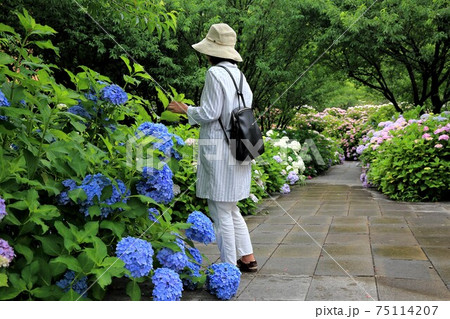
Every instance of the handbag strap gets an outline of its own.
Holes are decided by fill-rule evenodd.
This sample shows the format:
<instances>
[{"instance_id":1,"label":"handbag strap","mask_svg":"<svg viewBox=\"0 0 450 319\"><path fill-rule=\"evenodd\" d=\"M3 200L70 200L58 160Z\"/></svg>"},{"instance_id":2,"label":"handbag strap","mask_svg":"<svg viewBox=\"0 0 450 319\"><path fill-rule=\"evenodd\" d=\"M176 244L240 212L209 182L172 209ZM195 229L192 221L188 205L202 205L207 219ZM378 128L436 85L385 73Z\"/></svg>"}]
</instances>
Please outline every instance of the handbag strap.
<instances>
[{"instance_id":1,"label":"handbag strap","mask_svg":"<svg viewBox=\"0 0 450 319\"><path fill-rule=\"evenodd\" d=\"M239 89L236 82L233 76L229 70L229 69L222 65L215 65L224 69L225 69L230 76L236 89L238 97L239 108L240 110L241 106L239 99L240 97L242 101L245 109L246 106L242 91L243 89L243 74L240 70L240 78Z\"/></svg>"},{"instance_id":2,"label":"handbag strap","mask_svg":"<svg viewBox=\"0 0 450 319\"><path fill-rule=\"evenodd\" d=\"M225 69L230 76L236 89L236 90L238 97L238 105L239 109L241 108L241 104L239 100L239 97L242 101L245 109L246 106L242 91L243 85L243 74L240 70L240 79L239 88L233 76L229 70L225 66L219 65L215 65L224 69ZM229 139L223 124L220 117L219 117L218 121L225 135L227 144L230 144Z\"/></svg>"}]
</instances>

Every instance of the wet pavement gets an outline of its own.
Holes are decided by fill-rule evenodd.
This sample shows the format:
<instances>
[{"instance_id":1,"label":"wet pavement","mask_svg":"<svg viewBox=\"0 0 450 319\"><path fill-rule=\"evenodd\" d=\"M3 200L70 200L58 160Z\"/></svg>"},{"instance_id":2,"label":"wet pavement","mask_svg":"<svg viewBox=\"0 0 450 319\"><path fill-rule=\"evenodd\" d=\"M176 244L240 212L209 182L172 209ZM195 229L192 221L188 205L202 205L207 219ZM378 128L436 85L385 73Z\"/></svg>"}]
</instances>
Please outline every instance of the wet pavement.
<instances>
[{"instance_id":1,"label":"wet pavement","mask_svg":"<svg viewBox=\"0 0 450 319\"><path fill-rule=\"evenodd\" d=\"M332 167L326 174L308 181L307 185L293 187L290 194L278 196L264 200L259 207L257 214L245 218L249 229L260 271L253 274L243 274L238 292L234 300L328 300L332 301L373 300L450 300L450 202L430 203L412 203L391 201L376 190L363 188L359 180L361 170L357 162L346 162L345 164ZM214 245L196 245L207 258L209 263L219 261L218 248ZM217 300L203 290L193 292L185 291L182 300Z\"/></svg>"}]
</instances>

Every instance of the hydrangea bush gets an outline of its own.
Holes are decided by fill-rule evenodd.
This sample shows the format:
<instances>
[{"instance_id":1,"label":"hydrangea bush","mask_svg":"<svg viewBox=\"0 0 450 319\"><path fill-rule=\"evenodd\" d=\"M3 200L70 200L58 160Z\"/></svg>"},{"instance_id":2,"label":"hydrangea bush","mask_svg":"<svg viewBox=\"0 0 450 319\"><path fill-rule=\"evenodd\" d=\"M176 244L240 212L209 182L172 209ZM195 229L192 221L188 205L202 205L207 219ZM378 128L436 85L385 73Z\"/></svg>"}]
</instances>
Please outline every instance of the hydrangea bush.
<instances>
[{"instance_id":1,"label":"hydrangea bush","mask_svg":"<svg viewBox=\"0 0 450 319\"><path fill-rule=\"evenodd\" d=\"M151 114L155 103L131 94L107 78L86 67L80 67L80 73L67 72L74 89L70 89L54 80L53 71L57 66L50 67L39 57L32 55L32 48L38 44L41 49L57 50L46 37L56 32L51 28L38 23L25 11L17 14L23 29L18 32L3 24L0 33L2 48L0 66L0 245L0 300L51 300L104 299L112 285L120 278L127 281L126 293L134 300L142 298L139 285L153 278L159 266L156 256L162 249L177 246L177 238L183 237L190 249L195 245L182 234L189 225L184 222L191 211L184 207L179 207L176 215L172 207L175 191L179 194L182 190L173 184L174 176L180 169L180 163L186 155L184 140L172 133ZM124 76L124 82L131 85L150 78L138 64L130 64L127 58L121 57L131 74ZM156 277L154 297L170 294L163 283L166 277ZM172 139L166 141L141 128L157 127ZM186 280L198 281L197 274L188 273L188 263L193 258L187 257L186 267L180 270ZM171 298L179 299L182 291L178 288ZM172 220L177 215L187 217ZM156 224L149 216L159 219Z\"/></svg>"},{"instance_id":2,"label":"hydrangea bush","mask_svg":"<svg viewBox=\"0 0 450 319\"><path fill-rule=\"evenodd\" d=\"M450 131L450 112L444 112L440 115L424 114L419 118L409 118L407 114L391 121L380 122L377 130L372 130L362 140L362 144L357 148L365 167L361 179L364 186L374 186L393 199L407 201L437 201L449 199L450 194L448 187L450 180L450 163L448 159L450 155L450 147L448 143Z\"/></svg>"}]
</instances>

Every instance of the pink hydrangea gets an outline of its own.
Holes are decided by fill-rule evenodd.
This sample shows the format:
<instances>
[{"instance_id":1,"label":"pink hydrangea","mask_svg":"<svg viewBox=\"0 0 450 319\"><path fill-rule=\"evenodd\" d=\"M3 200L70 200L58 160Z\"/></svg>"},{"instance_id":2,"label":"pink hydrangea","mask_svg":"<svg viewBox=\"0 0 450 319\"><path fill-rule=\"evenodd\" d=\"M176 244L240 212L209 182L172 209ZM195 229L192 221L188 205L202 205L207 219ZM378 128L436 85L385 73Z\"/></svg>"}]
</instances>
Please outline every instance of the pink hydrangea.
<instances>
[{"instance_id":1,"label":"pink hydrangea","mask_svg":"<svg viewBox=\"0 0 450 319\"><path fill-rule=\"evenodd\" d=\"M436 144L434 147L439 149L443 147L443 145L441 144Z\"/></svg>"},{"instance_id":2,"label":"pink hydrangea","mask_svg":"<svg viewBox=\"0 0 450 319\"><path fill-rule=\"evenodd\" d=\"M445 140L445 141L449 140L449 136L446 134L442 134L444 135L439 136L438 140L441 141L441 140Z\"/></svg>"},{"instance_id":3,"label":"pink hydrangea","mask_svg":"<svg viewBox=\"0 0 450 319\"><path fill-rule=\"evenodd\" d=\"M422 138L426 140L432 140L432 138L430 134L428 133L426 133L422 135Z\"/></svg>"}]
</instances>

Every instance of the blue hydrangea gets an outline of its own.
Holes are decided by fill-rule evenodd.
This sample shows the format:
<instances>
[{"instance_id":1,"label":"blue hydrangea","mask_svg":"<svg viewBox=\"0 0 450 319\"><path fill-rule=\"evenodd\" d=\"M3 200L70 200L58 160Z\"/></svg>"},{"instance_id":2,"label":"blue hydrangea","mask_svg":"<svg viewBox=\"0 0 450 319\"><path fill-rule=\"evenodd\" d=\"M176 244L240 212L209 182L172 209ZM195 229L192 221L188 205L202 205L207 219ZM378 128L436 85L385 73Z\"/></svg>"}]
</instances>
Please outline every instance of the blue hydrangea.
<instances>
[{"instance_id":1,"label":"blue hydrangea","mask_svg":"<svg viewBox=\"0 0 450 319\"><path fill-rule=\"evenodd\" d=\"M173 138L174 138L178 146L182 146L185 144L182 138L174 134L170 133L165 125L158 123L145 122L138 127L138 131L142 132L146 136L151 136L157 139L153 144L153 147L164 153L166 157L172 156L179 161L182 157L174 148L174 143Z\"/></svg>"},{"instance_id":2,"label":"blue hydrangea","mask_svg":"<svg viewBox=\"0 0 450 319\"><path fill-rule=\"evenodd\" d=\"M162 203L167 204L171 202L174 196L173 193L173 189L172 172L167 164L164 163L162 169L160 170L150 167L144 167L141 181L137 183L136 188L138 193L149 197L153 199L158 203Z\"/></svg>"},{"instance_id":3,"label":"blue hydrangea","mask_svg":"<svg viewBox=\"0 0 450 319\"><path fill-rule=\"evenodd\" d=\"M158 223L160 223L158 219L159 219L160 215L159 211L155 208L149 208L148 211L149 214L148 217L152 222L160 224Z\"/></svg>"},{"instance_id":4,"label":"blue hydrangea","mask_svg":"<svg viewBox=\"0 0 450 319\"><path fill-rule=\"evenodd\" d=\"M201 274L199 270L193 270L188 273L188 276L190 277L186 277L182 279L183 285L184 288L188 290L193 291L200 287L200 279L202 275Z\"/></svg>"},{"instance_id":5,"label":"blue hydrangea","mask_svg":"<svg viewBox=\"0 0 450 319\"><path fill-rule=\"evenodd\" d=\"M7 214L6 209L5 200L0 197L0 222Z\"/></svg>"},{"instance_id":6,"label":"blue hydrangea","mask_svg":"<svg viewBox=\"0 0 450 319\"><path fill-rule=\"evenodd\" d=\"M69 179L62 182L62 183L66 190L60 193L57 199L59 205L63 205L64 206L70 204L71 200L68 195L68 192L73 190L78 187L77 186L76 182L73 180Z\"/></svg>"},{"instance_id":7,"label":"blue hydrangea","mask_svg":"<svg viewBox=\"0 0 450 319\"><path fill-rule=\"evenodd\" d=\"M206 272L207 274L206 286L209 292L214 295L218 298L222 300L228 300L232 298L237 292L239 286L241 273L237 267L228 263L221 263L219 264L214 264L209 267Z\"/></svg>"},{"instance_id":8,"label":"blue hydrangea","mask_svg":"<svg viewBox=\"0 0 450 319\"><path fill-rule=\"evenodd\" d=\"M96 102L98 101L98 97L96 96L94 91L90 91L89 93L85 93L84 95L87 99L91 101Z\"/></svg>"},{"instance_id":9,"label":"blue hydrangea","mask_svg":"<svg viewBox=\"0 0 450 319\"><path fill-rule=\"evenodd\" d=\"M85 294L88 287L87 282L87 278L86 276L74 281L76 276L75 272L71 270L65 273L63 278L55 283L57 284L56 285L61 288L64 292L68 292L71 288L76 292L81 295Z\"/></svg>"},{"instance_id":10,"label":"blue hydrangea","mask_svg":"<svg viewBox=\"0 0 450 319\"><path fill-rule=\"evenodd\" d=\"M105 207L101 207L101 215L104 219L114 210L110 206L120 202L126 203L131 192L121 180L116 180L117 185L114 185L110 179L100 173L93 175L87 175L83 180L80 186L77 186L76 182L72 180L66 180L62 182L66 189L60 193L57 200L60 205L66 205L71 203L68 193L69 191L80 188L86 193L87 199L79 203L80 207L80 210L86 217L89 216L89 208L97 204L105 204L109 206ZM105 200L101 201L103 190L109 186L113 187L112 188L111 196Z\"/></svg>"},{"instance_id":11,"label":"blue hydrangea","mask_svg":"<svg viewBox=\"0 0 450 319\"><path fill-rule=\"evenodd\" d=\"M0 115L0 121L8 121L8 117L6 116Z\"/></svg>"},{"instance_id":12,"label":"blue hydrangea","mask_svg":"<svg viewBox=\"0 0 450 319\"><path fill-rule=\"evenodd\" d=\"M113 85L108 85L101 90L101 97L102 99L115 105L121 105L127 102L128 98L128 97L125 91L119 86L115 84L111 84Z\"/></svg>"},{"instance_id":13,"label":"blue hydrangea","mask_svg":"<svg viewBox=\"0 0 450 319\"><path fill-rule=\"evenodd\" d=\"M131 237L125 237L117 244L116 251L116 256L120 259L125 262L125 268L130 271L132 277L137 278L143 277L149 274L153 267L153 258L154 252L151 243L146 241L142 239Z\"/></svg>"},{"instance_id":14,"label":"blue hydrangea","mask_svg":"<svg viewBox=\"0 0 450 319\"><path fill-rule=\"evenodd\" d=\"M193 279L197 278L197 279L201 277L200 270L202 263L203 259L201 253L197 248L193 247L189 247L188 250L190 254L188 263L187 264L187 269L184 273L190 277L188 277L182 279L184 287L189 290L194 290L198 288L199 282Z\"/></svg>"},{"instance_id":15,"label":"blue hydrangea","mask_svg":"<svg viewBox=\"0 0 450 319\"><path fill-rule=\"evenodd\" d=\"M187 266L188 262L188 258L184 250L180 251L174 251L170 248L164 247L158 252L156 257L160 263L163 267L171 269L176 272L180 272Z\"/></svg>"},{"instance_id":16,"label":"blue hydrangea","mask_svg":"<svg viewBox=\"0 0 450 319\"><path fill-rule=\"evenodd\" d=\"M174 134L174 135L177 145L182 146L186 145L185 144L184 140L180 137L179 136Z\"/></svg>"},{"instance_id":17,"label":"blue hydrangea","mask_svg":"<svg viewBox=\"0 0 450 319\"><path fill-rule=\"evenodd\" d=\"M10 106L10 103L2 91L0 89L0 107L6 106L6 107Z\"/></svg>"},{"instance_id":18,"label":"blue hydrangea","mask_svg":"<svg viewBox=\"0 0 450 319\"><path fill-rule=\"evenodd\" d=\"M154 286L152 294L154 301L178 301L181 299L183 288L182 282L178 274L172 270L167 268L159 268L155 270L152 280Z\"/></svg>"},{"instance_id":19,"label":"blue hydrangea","mask_svg":"<svg viewBox=\"0 0 450 319\"><path fill-rule=\"evenodd\" d=\"M198 211L194 211L189 215L186 222L192 224L192 226L186 230L186 237L193 240L207 244L214 242L216 240L213 225L211 221L207 216L202 213Z\"/></svg>"},{"instance_id":20,"label":"blue hydrangea","mask_svg":"<svg viewBox=\"0 0 450 319\"><path fill-rule=\"evenodd\" d=\"M77 105L70 107L67 111L70 113L74 114L87 119L91 119L91 115L80 105Z\"/></svg>"}]
</instances>

